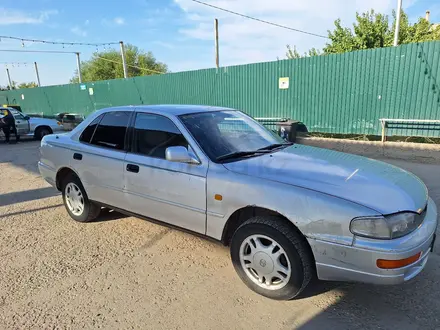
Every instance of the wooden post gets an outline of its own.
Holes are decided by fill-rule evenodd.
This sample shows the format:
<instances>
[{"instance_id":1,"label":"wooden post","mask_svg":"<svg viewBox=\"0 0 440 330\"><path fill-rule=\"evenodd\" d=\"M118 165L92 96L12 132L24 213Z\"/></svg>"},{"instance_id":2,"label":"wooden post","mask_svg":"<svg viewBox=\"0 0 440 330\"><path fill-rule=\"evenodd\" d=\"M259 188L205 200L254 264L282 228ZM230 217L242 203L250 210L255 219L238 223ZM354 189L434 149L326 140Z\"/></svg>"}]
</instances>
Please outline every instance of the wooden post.
<instances>
[{"instance_id":1,"label":"wooden post","mask_svg":"<svg viewBox=\"0 0 440 330\"><path fill-rule=\"evenodd\" d=\"M9 70L10 69L6 68L7 75L10 88L11 91L13 88L13 87L10 75Z\"/></svg>"},{"instance_id":2,"label":"wooden post","mask_svg":"<svg viewBox=\"0 0 440 330\"><path fill-rule=\"evenodd\" d=\"M383 120L381 120L382 134L381 139L381 141L383 144L386 140L386 122Z\"/></svg>"},{"instance_id":3,"label":"wooden post","mask_svg":"<svg viewBox=\"0 0 440 330\"><path fill-rule=\"evenodd\" d=\"M218 19L215 19L214 23L215 31L215 58L216 68L219 68L219 53L218 32Z\"/></svg>"},{"instance_id":4,"label":"wooden post","mask_svg":"<svg viewBox=\"0 0 440 330\"><path fill-rule=\"evenodd\" d=\"M34 62L35 72L36 72L36 76L38 87L41 87L40 79L39 74L37 63L38 62Z\"/></svg>"}]
</instances>

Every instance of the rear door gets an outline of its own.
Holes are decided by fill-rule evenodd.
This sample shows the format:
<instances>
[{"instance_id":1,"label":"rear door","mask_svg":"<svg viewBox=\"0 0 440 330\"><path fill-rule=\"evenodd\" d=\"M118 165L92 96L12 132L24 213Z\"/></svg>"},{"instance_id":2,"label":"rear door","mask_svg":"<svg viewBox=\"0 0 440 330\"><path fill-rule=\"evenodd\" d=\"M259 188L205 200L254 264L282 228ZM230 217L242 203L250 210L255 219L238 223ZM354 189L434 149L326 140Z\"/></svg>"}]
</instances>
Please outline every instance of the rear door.
<instances>
[{"instance_id":1,"label":"rear door","mask_svg":"<svg viewBox=\"0 0 440 330\"><path fill-rule=\"evenodd\" d=\"M90 199L96 201L115 207L123 209L127 207L124 203L123 188L124 161L126 153L126 135L131 112L123 111L116 111L103 114L90 123L88 127L83 131L79 139L80 142L71 150L71 162L72 166L77 172Z\"/></svg>"}]
</instances>

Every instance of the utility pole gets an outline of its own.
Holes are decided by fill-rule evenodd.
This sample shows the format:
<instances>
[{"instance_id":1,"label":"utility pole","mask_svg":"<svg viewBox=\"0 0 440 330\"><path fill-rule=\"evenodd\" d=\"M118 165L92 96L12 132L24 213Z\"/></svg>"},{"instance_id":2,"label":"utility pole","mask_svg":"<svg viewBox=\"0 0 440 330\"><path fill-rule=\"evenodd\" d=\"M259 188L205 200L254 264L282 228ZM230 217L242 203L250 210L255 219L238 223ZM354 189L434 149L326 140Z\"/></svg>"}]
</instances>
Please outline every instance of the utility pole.
<instances>
[{"instance_id":1,"label":"utility pole","mask_svg":"<svg viewBox=\"0 0 440 330\"><path fill-rule=\"evenodd\" d=\"M397 46L398 45L398 41L400 26L400 20L402 4L402 0L397 0L397 5L396 20L395 33L394 37L394 41L393 46Z\"/></svg>"},{"instance_id":2,"label":"utility pole","mask_svg":"<svg viewBox=\"0 0 440 330\"><path fill-rule=\"evenodd\" d=\"M127 66L126 61L125 53L125 49L123 41L120 41L120 48L122 60L123 66L124 78L128 78Z\"/></svg>"},{"instance_id":3,"label":"utility pole","mask_svg":"<svg viewBox=\"0 0 440 330\"><path fill-rule=\"evenodd\" d=\"M215 36L215 58L216 68L219 68L219 51L218 34L218 19L216 19L214 20Z\"/></svg>"},{"instance_id":4,"label":"utility pole","mask_svg":"<svg viewBox=\"0 0 440 330\"><path fill-rule=\"evenodd\" d=\"M80 53L78 52L74 53L76 54L77 60L77 67L78 73L79 83L82 83L81 65L80 58Z\"/></svg>"},{"instance_id":5,"label":"utility pole","mask_svg":"<svg viewBox=\"0 0 440 330\"><path fill-rule=\"evenodd\" d=\"M6 68L7 75L10 88L11 91L13 89L13 85L12 84L10 75L9 70L10 69Z\"/></svg>"},{"instance_id":6,"label":"utility pole","mask_svg":"<svg viewBox=\"0 0 440 330\"><path fill-rule=\"evenodd\" d=\"M38 69L37 62L34 62L35 69L37 82L39 88L40 87L41 87L40 79Z\"/></svg>"}]
</instances>

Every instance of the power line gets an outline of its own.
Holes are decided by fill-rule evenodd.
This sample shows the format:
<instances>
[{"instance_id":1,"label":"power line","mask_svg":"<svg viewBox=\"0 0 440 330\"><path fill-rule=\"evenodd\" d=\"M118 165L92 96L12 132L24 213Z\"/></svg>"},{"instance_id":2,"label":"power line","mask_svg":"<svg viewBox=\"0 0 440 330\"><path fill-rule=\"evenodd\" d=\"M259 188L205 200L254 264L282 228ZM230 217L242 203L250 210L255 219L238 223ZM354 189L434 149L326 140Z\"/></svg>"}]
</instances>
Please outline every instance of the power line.
<instances>
[{"instance_id":1,"label":"power line","mask_svg":"<svg viewBox=\"0 0 440 330\"><path fill-rule=\"evenodd\" d=\"M64 53L75 54L79 54L79 52L68 51L64 51L48 50L47 51L41 50L26 50L20 49L16 50L12 49L0 49L0 52L21 52L40 53Z\"/></svg>"},{"instance_id":2,"label":"power line","mask_svg":"<svg viewBox=\"0 0 440 330\"><path fill-rule=\"evenodd\" d=\"M127 64L127 66L143 70L153 72L160 74L164 74L164 72L162 72L150 69L145 68L132 65ZM95 57L98 58L102 60L119 64L122 64L122 62L111 60L103 57L97 56Z\"/></svg>"},{"instance_id":3,"label":"power line","mask_svg":"<svg viewBox=\"0 0 440 330\"><path fill-rule=\"evenodd\" d=\"M242 17L253 20L263 23L282 28L301 33L318 37L328 39L330 39L326 36L317 34L297 29L283 25L279 24L253 17L230 10L212 5L198 0L191 0L191 1L210 7Z\"/></svg>"},{"instance_id":4,"label":"power line","mask_svg":"<svg viewBox=\"0 0 440 330\"><path fill-rule=\"evenodd\" d=\"M16 66L21 65L29 65L34 63L28 62L0 62L0 64L2 64L6 66L9 65L13 65L11 66L18 65Z\"/></svg>"},{"instance_id":5,"label":"power line","mask_svg":"<svg viewBox=\"0 0 440 330\"><path fill-rule=\"evenodd\" d=\"M41 43L45 44L60 45L73 45L88 46L92 46L96 47L101 46L105 46L116 45L120 43L118 42L94 43L69 42L58 42L45 40L35 39L29 39L11 36L0 36L0 42L2 38L3 39L17 40L22 42L22 46L24 47L24 42Z\"/></svg>"}]
</instances>

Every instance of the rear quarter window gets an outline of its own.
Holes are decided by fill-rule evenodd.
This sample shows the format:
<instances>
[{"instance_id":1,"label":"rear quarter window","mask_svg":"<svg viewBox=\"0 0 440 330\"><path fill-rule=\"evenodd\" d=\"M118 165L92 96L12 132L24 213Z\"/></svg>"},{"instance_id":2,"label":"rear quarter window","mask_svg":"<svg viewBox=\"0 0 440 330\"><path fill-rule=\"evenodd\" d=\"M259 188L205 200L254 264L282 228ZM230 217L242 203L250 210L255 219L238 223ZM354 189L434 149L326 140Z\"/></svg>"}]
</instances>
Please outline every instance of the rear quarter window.
<instances>
[{"instance_id":1,"label":"rear quarter window","mask_svg":"<svg viewBox=\"0 0 440 330\"><path fill-rule=\"evenodd\" d=\"M87 143L90 143L97 126L103 117L103 114L102 114L96 118L85 128L80 136L79 141Z\"/></svg>"}]
</instances>

